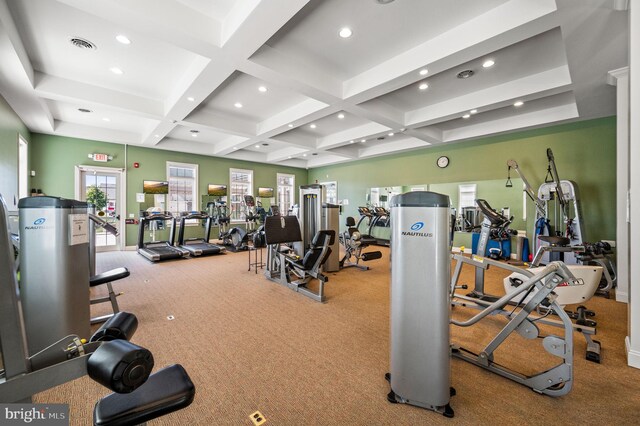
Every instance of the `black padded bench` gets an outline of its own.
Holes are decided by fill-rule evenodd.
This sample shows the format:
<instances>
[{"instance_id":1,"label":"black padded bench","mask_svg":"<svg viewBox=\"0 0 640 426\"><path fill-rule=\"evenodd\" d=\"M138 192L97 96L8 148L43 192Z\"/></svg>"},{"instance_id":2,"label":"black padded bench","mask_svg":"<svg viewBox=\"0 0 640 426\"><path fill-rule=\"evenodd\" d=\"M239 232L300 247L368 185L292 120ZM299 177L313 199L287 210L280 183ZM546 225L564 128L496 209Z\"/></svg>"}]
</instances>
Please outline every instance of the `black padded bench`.
<instances>
[{"instance_id":1,"label":"black padded bench","mask_svg":"<svg viewBox=\"0 0 640 426\"><path fill-rule=\"evenodd\" d=\"M145 383L131 393L123 394L113 393L101 399L95 406L93 420L94 426L113 426L138 425L189 406L193 401L195 394L195 387L184 368L178 364L174 364L151 375Z\"/></svg>"},{"instance_id":2,"label":"black padded bench","mask_svg":"<svg viewBox=\"0 0 640 426\"><path fill-rule=\"evenodd\" d=\"M98 317L91 318L91 324L94 324L106 321L119 311L119 307L117 301L117 297L123 293L115 293L111 283L120 279L128 277L130 273L128 269L124 267L120 267L112 270L101 273L90 278L89 285L93 287L106 284L108 291L108 295L104 297L93 299L89 303L93 305L106 302L110 302L114 313Z\"/></svg>"}]
</instances>

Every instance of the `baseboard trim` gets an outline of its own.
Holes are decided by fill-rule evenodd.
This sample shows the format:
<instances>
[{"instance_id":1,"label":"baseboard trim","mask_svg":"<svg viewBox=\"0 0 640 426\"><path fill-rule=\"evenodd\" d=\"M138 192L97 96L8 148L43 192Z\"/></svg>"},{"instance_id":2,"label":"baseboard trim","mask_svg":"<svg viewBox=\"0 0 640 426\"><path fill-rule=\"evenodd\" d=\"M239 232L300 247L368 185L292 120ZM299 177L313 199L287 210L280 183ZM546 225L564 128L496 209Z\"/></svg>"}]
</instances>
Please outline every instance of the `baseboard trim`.
<instances>
[{"instance_id":1,"label":"baseboard trim","mask_svg":"<svg viewBox=\"0 0 640 426\"><path fill-rule=\"evenodd\" d=\"M124 250L127 251L136 251L137 247L138 246L126 246Z\"/></svg>"},{"instance_id":2,"label":"baseboard trim","mask_svg":"<svg viewBox=\"0 0 640 426\"><path fill-rule=\"evenodd\" d=\"M640 369L640 351L636 351L631 349L631 345L628 335L625 339L625 343L627 354L627 361L628 365L635 368Z\"/></svg>"},{"instance_id":3,"label":"baseboard trim","mask_svg":"<svg viewBox=\"0 0 640 426\"><path fill-rule=\"evenodd\" d=\"M628 304L629 302L629 298L628 293L624 292L620 292L619 289L616 289L616 300L617 302L626 303Z\"/></svg>"}]
</instances>

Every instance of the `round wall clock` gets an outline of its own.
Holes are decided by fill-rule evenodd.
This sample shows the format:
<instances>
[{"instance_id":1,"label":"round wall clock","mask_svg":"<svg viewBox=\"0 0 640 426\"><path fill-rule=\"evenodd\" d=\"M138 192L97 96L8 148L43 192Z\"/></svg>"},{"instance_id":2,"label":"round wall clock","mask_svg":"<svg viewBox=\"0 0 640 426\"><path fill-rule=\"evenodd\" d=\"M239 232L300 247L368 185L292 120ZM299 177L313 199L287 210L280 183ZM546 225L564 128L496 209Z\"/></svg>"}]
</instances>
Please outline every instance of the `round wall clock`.
<instances>
[{"instance_id":1,"label":"round wall clock","mask_svg":"<svg viewBox=\"0 0 640 426\"><path fill-rule=\"evenodd\" d=\"M446 156L442 156L437 159L437 166L441 168L444 168L448 166L449 162L449 158Z\"/></svg>"}]
</instances>

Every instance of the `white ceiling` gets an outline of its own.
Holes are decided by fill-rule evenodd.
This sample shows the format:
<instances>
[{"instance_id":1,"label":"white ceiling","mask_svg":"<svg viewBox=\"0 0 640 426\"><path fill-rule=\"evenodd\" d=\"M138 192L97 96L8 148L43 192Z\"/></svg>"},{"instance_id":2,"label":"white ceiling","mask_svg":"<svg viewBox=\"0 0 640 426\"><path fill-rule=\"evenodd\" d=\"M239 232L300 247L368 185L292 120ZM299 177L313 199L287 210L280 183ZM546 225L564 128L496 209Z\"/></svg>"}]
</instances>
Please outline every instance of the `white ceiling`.
<instances>
[{"instance_id":1,"label":"white ceiling","mask_svg":"<svg viewBox=\"0 0 640 426\"><path fill-rule=\"evenodd\" d=\"M615 89L606 83L607 72L628 65L627 10L615 10L613 0L396 0L386 5L374 0L113 0L104 3L81 0L0 0L0 92L32 131L194 153L308 168L481 137L510 131L615 114ZM81 37L97 45L95 50L80 49L70 44L70 37ZM337 35L342 27L349 26L354 34L345 40ZM456 78L463 69L475 71L469 79ZM123 34L132 41L129 45L120 44L114 37ZM487 58L496 61L490 69L481 66ZM113 66L122 69L122 76L109 71ZM514 101L524 101L523 107L513 107ZM473 108L477 113L462 119Z\"/></svg>"}]
</instances>

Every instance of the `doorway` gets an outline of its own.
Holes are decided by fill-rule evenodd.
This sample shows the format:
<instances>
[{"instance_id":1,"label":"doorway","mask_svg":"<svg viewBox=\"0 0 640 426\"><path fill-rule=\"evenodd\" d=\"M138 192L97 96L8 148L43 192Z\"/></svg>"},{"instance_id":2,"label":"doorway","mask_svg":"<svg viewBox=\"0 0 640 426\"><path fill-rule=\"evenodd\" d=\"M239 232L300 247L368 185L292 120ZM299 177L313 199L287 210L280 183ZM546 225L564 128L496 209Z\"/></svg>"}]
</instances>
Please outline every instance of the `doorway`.
<instances>
[{"instance_id":1,"label":"doorway","mask_svg":"<svg viewBox=\"0 0 640 426\"><path fill-rule=\"evenodd\" d=\"M76 166L76 199L83 201L92 200L96 206L95 214L117 229L118 231L122 229L123 218L122 214L124 205L122 190L123 170L114 168L83 166ZM121 250L123 240L121 232L116 236L108 232L98 226L96 230L96 251L101 252L106 251Z\"/></svg>"}]
</instances>

